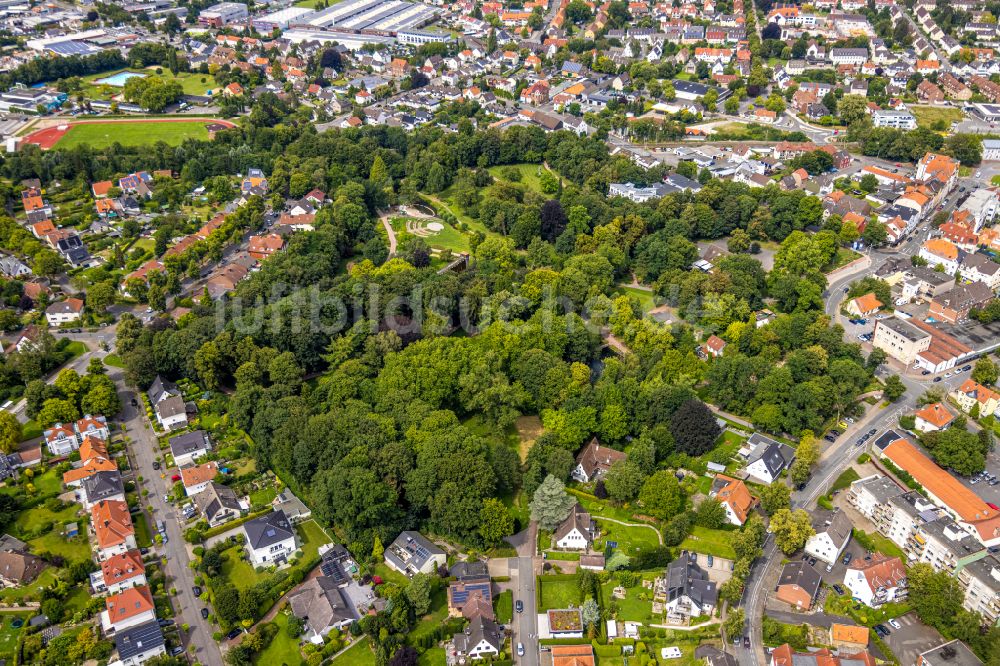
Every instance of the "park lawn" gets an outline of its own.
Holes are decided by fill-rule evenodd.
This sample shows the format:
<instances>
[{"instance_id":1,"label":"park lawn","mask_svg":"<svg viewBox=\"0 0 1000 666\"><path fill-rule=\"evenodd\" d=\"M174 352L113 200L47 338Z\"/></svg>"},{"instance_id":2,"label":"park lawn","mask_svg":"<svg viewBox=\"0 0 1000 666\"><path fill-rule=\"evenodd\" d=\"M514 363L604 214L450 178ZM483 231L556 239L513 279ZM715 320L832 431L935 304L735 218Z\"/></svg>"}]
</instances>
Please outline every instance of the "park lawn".
<instances>
[{"instance_id":1,"label":"park lawn","mask_svg":"<svg viewBox=\"0 0 1000 666\"><path fill-rule=\"evenodd\" d=\"M224 559L220 578L240 591L251 588L258 582L270 575L266 573L258 574L248 561L241 559L241 546L234 546L222 552Z\"/></svg>"},{"instance_id":2,"label":"park lawn","mask_svg":"<svg viewBox=\"0 0 1000 666\"><path fill-rule=\"evenodd\" d=\"M334 659L331 663L337 666L374 666L375 662L374 654L369 646L367 638L363 637L350 648Z\"/></svg>"},{"instance_id":3,"label":"park lawn","mask_svg":"<svg viewBox=\"0 0 1000 666\"><path fill-rule=\"evenodd\" d=\"M108 78L118 73L126 71L141 73L147 78L159 78L169 81L176 81L180 84L184 94L189 95L205 96L211 90L218 87L211 75L194 72L179 72L175 76L167 68L161 68L162 74L156 74L157 67L155 65L145 69L127 68L109 71L84 77L84 84L83 92L88 98L109 100L113 97L122 93L123 88L104 84L97 83L98 80Z\"/></svg>"},{"instance_id":4,"label":"park lawn","mask_svg":"<svg viewBox=\"0 0 1000 666\"><path fill-rule=\"evenodd\" d=\"M447 660L446 652L444 648L438 648L437 647L427 649L418 657L417 666L446 666Z\"/></svg>"},{"instance_id":5,"label":"park lawn","mask_svg":"<svg viewBox=\"0 0 1000 666\"><path fill-rule=\"evenodd\" d=\"M418 222L420 227L425 227L428 222L436 222L443 225L443 229L437 233L426 229L427 235L420 235L432 249L443 250L450 250L454 252L468 252L470 248L468 237L457 229L438 218L428 219L398 217L392 219L390 223L397 236L397 241L401 242L403 238L412 234L406 230L407 221L412 220Z\"/></svg>"},{"instance_id":6,"label":"park lawn","mask_svg":"<svg viewBox=\"0 0 1000 666\"><path fill-rule=\"evenodd\" d=\"M653 591L642 587L641 583L633 587L626 588L626 597L622 599L613 599L613 589L619 585L618 581L613 577L602 585L602 596L606 605L613 600L618 608L617 618L621 621L633 621L647 624L653 621L652 606ZM646 573L642 578L646 580L654 580L660 573Z\"/></svg>"},{"instance_id":7,"label":"park lawn","mask_svg":"<svg viewBox=\"0 0 1000 666\"><path fill-rule=\"evenodd\" d=\"M964 115L960 109L949 107L923 106L916 105L908 105L909 109L916 119L919 127L931 129L933 124L938 121L943 121L945 125L944 129L947 130L952 122L960 122L964 119Z\"/></svg>"},{"instance_id":8,"label":"park lawn","mask_svg":"<svg viewBox=\"0 0 1000 666\"><path fill-rule=\"evenodd\" d=\"M640 306L645 314L657 307L654 301L653 292L629 286L618 286L617 291L622 294L635 297L638 301Z\"/></svg>"},{"instance_id":9,"label":"park lawn","mask_svg":"<svg viewBox=\"0 0 1000 666\"><path fill-rule=\"evenodd\" d=\"M576 575L568 577L543 576L538 578L538 582L541 592L541 601L540 612L552 609L562 609L580 605L580 591Z\"/></svg>"},{"instance_id":10,"label":"park lawn","mask_svg":"<svg viewBox=\"0 0 1000 666\"><path fill-rule=\"evenodd\" d=\"M207 122L203 120L154 123L142 122L133 122L81 124L72 125L63 137L57 142L56 147L63 149L71 149L83 144L88 144L95 148L107 148L117 143L126 146L150 145L160 141L173 146L179 145L188 138L208 140Z\"/></svg>"},{"instance_id":11,"label":"park lawn","mask_svg":"<svg viewBox=\"0 0 1000 666\"><path fill-rule=\"evenodd\" d=\"M22 601L29 600L39 600L43 589L50 586L57 580L58 573L58 569L48 565L32 583L26 586L18 587L9 587L0 589L0 601L15 604Z\"/></svg>"},{"instance_id":12,"label":"park lawn","mask_svg":"<svg viewBox=\"0 0 1000 666\"><path fill-rule=\"evenodd\" d=\"M604 520L598 516L594 516L601 531L601 535L595 542L594 548L599 552L603 551L608 541L617 542L617 549L629 556L633 556L640 550L657 547L659 543L656 527L650 526L626 526Z\"/></svg>"},{"instance_id":13,"label":"park lawn","mask_svg":"<svg viewBox=\"0 0 1000 666\"><path fill-rule=\"evenodd\" d=\"M287 613L281 612L276 615L273 622L279 629L267 647L258 654L254 663L263 665L282 664L289 666L298 666L304 663L298 645L298 640L290 637L287 633L288 617Z\"/></svg>"},{"instance_id":14,"label":"park lawn","mask_svg":"<svg viewBox=\"0 0 1000 666\"><path fill-rule=\"evenodd\" d=\"M460 206L454 201L452 188L450 187L436 195L423 194L425 197L440 208L442 208L452 213L458 221L467 224L472 231L479 231L487 237L496 236L500 236L495 232L488 230L485 225L481 222L472 218L464 212Z\"/></svg>"},{"instance_id":15,"label":"park lawn","mask_svg":"<svg viewBox=\"0 0 1000 666\"><path fill-rule=\"evenodd\" d=\"M828 266L824 267L826 272L830 272L848 264L861 256L859 253L848 248L838 247L836 255Z\"/></svg>"},{"instance_id":16,"label":"park lawn","mask_svg":"<svg viewBox=\"0 0 1000 666\"><path fill-rule=\"evenodd\" d=\"M495 166L487 169L495 179L506 181L502 175L503 171L512 168L519 170L521 178L519 182L538 193L543 194L541 186L540 175L543 170L552 172L541 164L523 163L521 164Z\"/></svg>"},{"instance_id":17,"label":"park lawn","mask_svg":"<svg viewBox=\"0 0 1000 666\"><path fill-rule=\"evenodd\" d=\"M27 613L4 613L0 614L0 657L7 660L12 663L16 663L15 656L18 636L25 626L16 629L12 626L12 622L17 618L23 619L24 624L35 613L29 612Z\"/></svg>"},{"instance_id":18,"label":"park lawn","mask_svg":"<svg viewBox=\"0 0 1000 666\"><path fill-rule=\"evenodd\" d=\"M511 590L505 590L495 597L494 602L495 616L498 623L502 624L506 624L511 621L513 613L513 598Z\"/></svg>"},{"instance_id":19,"label":"park lawn","mask_svg":"<svg viewBox=\"0 0 1000 666\"><path fill-rule=\"evenodd\" d=\"M691 534L679 545L679 550L684 550L707 554L727 559L736 560L736 555L730 543L733 532L706 528L699 526L694 526Z\"/></svg>"}]
</instances>

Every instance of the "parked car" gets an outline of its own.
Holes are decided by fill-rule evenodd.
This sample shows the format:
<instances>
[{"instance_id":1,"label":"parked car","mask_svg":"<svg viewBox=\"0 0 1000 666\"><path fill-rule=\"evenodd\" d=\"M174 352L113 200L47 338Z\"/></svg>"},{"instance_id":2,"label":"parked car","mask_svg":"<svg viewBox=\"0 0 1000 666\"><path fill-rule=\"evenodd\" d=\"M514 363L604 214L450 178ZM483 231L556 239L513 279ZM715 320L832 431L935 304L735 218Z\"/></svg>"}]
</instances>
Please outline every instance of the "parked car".
<instances>
[{"instance_id":1,"label":"parked car","mask_svg":"<svg viewBox=\"0 0 1000 666\"><path fill-rule=\"evenodd\" d=\"M933 381L935 383L942 381L942 379L940 376L934 378Z\"/></svg>"},{"instance_id":2,"label":"parked car","mask_svg":"<svg viewBox=\"0 0 1000 666\"><path fill-rule=\"evenodd\" d=\"M751 644L749 636L744 636L743 639L743 644L745 649L749 649L751 646Z\"/></svg>"},{"instance_id":3,"label":"parked car","mask_svg":"<svg viewBox=\"0 0 1000 666\"><path fill-rule=\"evenodd\" d=\"M181 479L180 475L175 474L171 476L171 481L173 482L177 482L181 480Z\"/></svg>"},{"instance_id":4,"label":"parked car","mask_svg":"<svg viewBox=\"0 0 1000 666\"><path fill-rule=\"evenodd\" d=\"M227 640L232 640L241 634L242 630L238 628L233 628L226 636Z\"/></svg>"},{"instance_id":5,"label":"parked car","mask_svg":"<svg viewBox=\"0 0 1000 666\"><path fill-rule=\"evenodd\" d=\"M202 608L200 612L202 618L207 620L209 616L209 610L206 608Z\"/></svg>"},{"instance_id":6,"label":"parked car","mask_svg":"<svg viewBox=\"0 0 1000 666\"><path fill-rule=\"evenodd\" d=\"M520 613L523 612L523 604L522 600L517 600L515 604L515 608L516 612Z\"/></svg>"},{"instance_id":7,"label":"parked car","mask_svg":"<svg viewBox=\"0 0 1000 666\"><path fill-rule=\"evenodd\" d=\"M842 564L846 565L845 566L849 565L853 558L853 555L849 552L845 553L842 559Z\"/></svg>"},{"instance_id":8,"label":"parked car","mask_svg":"<svg viewBox=\"0 0 1000 666\"><path fill-rule=\"evenodd\" d=\"M844 591L842 587L838 584L833 584L832 588L837 594L842 595L844 594Z\"/></svg>"},{"instance_id":9,"label":"parked car","mask_svg":"<svg viewBox=\"0 0 1000 666\"><path fill-rule=\"evenodd\" d=\"M876 435L877 429L872 428L874 429L870 429L867 434L868 434L869 437Z\"/></svg>"},{"instance_id":10,"label":"parked car","mask_svg":"<svg viewBox=\"0 0 1000 666\"><path fill-rule=\"evenodd\" d=\"M152 466L152 467L154 470L158 470L160 469L160 465L159 461L153 461Z\"/></svg>"},{"instance_id":11,"label":"parked car","mask_svg":"<svg viewBox=\"0 0 1000 666\"><path fill-rule=\"evenodd\" d=\"M970 371L972 368L972 366L970 365L966 365L961 368L961 371L964 372Z\"/></svg>"},{"instance_id":12,"label":"parked car","mask_svg":"<svg viewBox=\"0 0 1000 666\"><path fill-rule=\"evenodd\" d=\"M518 656L523 656L525 651L524 652L524 647L522 643L519 642L517 645L517 652Z\"/></svg>"},{"instance_id":13,"label":"parked car","mask_svg":"<svg viewBox=\"0 0 1000 666\"><path fill-rule=\"evenodd\" d=\"M196 597L200 597L202 593L202 587L196 585L192 587L192 594Z\"/></svg>"},{"instance_id":14,"label":"parked car","mask_svg":"<svg viewBox=\"0 0 1000 666\"><path fill-rule=\"evenodd\" d=\"M901 626L899 622L895 619L891 619L888 621L890 626L891 626L895 629L901 629Z\"/></svg>"}]
</instances>

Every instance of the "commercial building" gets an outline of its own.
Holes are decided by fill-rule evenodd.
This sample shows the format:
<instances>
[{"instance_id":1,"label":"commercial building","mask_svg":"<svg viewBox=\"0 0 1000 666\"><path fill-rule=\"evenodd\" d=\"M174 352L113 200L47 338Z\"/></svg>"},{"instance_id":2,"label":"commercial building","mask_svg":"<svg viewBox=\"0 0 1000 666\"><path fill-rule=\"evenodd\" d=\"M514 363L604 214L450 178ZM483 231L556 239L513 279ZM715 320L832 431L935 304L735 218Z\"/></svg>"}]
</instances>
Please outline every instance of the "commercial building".
<instances>
[{"instance_id":1,"label":"commercial building","mask_svg":"<svg viewBox=\"0 0 1000 666\"><path fill-rule=\"evenodd\" d=\"M222 2L202 10L199 15L198 20L200 24L207 25L218 28L236 23L245 22L249 15L247 5L242 3L230 2Z\"/></svg>"},{"instance_id":2,"label":"commercial building","mask_svg":"<svg viewBox=\"0 0 1000 666\"><path fill-rule=\"evenodd\" d=\"M270 34L274 29L285 30L292 24L302 17L313 13L313 11L307 7L303 7L292 6L254 18L253 25L257 30L263 34Z\"/></svg>"},{"instance_id":3,"label":"commercial building","mask_svg":"<svg viewBox=\"0 0 1000 666\"><path fill-rule=\"evenodd\" d=\"M985 139L982 143L983 150L982 155L982 159L985 161L995 161L1000 160L1000 140L992 139Z\"/></svg>"},{"instance_id":4,"label":"commercial building","mask_svg":"<svg viewBox=\"0 0 1000 666\"><path fill-rule=\"evenodd\" d=\"M876 322L872 344L897 360L908 365L916 360L918 354L929 349L931 342L931 335L909 322L895 317L891 317Z\"/></svg>"}]
</instances>

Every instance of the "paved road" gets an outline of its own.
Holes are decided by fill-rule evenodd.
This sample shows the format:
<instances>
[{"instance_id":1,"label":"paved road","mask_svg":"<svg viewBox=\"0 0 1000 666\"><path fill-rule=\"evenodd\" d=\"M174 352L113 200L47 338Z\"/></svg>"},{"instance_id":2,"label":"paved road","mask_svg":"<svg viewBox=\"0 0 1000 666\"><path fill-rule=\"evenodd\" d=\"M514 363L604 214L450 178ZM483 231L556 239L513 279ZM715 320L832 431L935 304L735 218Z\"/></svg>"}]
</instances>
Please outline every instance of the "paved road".
<instances>
[{"instance_id":1,"label":"paved road","mask_svg":"<svg viewBox=\"0 0 1000 666\"><path fill-rule=\"evenodd\" d=\"M188 638L189 652L196 661L206 666L223 666L222 653L212 635L217 628L201 617L200 610L208 605L194 597L191 589L194 584L194 573L190 566L191 558L183 538L181 526L173 506L163 501L163 494L169 490L169 480L160 479L160 472L152 468L153 460L160 455L155 434L147 424L140 397L132 390L126 387L122 371L111 367L108 374L115 381L124 406L121 419L130 438L129 455L136 477L141 476L150 492L145 502L153 507L151 530L155 533L157 521L164 521L168 538L167 543L157 548L159 554L166 557L165 573L168 579L167 589L176 588L178 593L173 599L178 624L187 623L190 627ZM139 401L139 408L132 407L131 402L133 398Z\"/></svg>"},{"instance_id":2,"label":"paved road","mask_svg":"<svg viewBox=\"0 0 1000 666\"><path fill-rule=\"evenodd\" d=\"M523 613L516 613L512 622L514 630L512 647L515 658L521 666L538 666L540 661L539 648L537 634L537 614L534 566L534 558L530 556L521 556L516 558L511 558L511 570L513 574L515 599L523 602ZM516 657L516 646L518 642L524 644L524 656Z\"/></svg>"}]
</instances>

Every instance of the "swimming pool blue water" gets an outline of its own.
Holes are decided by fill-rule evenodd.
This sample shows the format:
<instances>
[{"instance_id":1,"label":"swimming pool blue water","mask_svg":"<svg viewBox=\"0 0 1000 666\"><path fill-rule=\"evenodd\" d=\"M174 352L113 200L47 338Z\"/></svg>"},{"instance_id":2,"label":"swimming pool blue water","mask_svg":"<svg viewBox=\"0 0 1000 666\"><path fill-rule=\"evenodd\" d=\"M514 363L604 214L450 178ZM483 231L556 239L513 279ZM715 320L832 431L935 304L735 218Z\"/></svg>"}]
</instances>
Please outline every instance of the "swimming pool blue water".
<instances>
[{"instance_id":1,"label":"swimming pool blue water","mask_svg":"<svg viewBox=\"0 0 1000 666\"><path fill-rule=\"evenodd\" d=\"M123 87L128 80L134 77L145 77L144 74L128 71L122 71L111 76L95 80L95 83L100 84L105 84L117 87Z\"/></svg>"}]
</instances>

